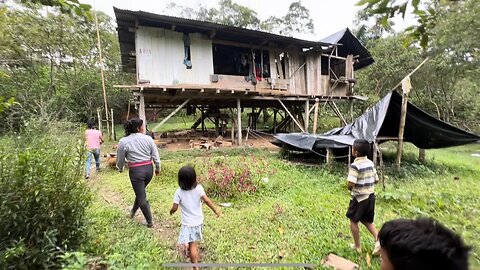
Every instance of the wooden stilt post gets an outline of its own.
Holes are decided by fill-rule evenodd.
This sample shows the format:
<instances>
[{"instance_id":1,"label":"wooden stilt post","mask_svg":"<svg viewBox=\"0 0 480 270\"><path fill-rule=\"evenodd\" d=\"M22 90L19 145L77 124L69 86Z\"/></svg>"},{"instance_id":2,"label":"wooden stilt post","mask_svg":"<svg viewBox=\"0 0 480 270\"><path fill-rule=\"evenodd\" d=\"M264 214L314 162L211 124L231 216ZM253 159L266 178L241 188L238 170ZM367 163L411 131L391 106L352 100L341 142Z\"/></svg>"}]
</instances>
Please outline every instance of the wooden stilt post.
<instances>
[{"instance_id":1,"label":"wooden stilt post","mask_svg":"<svg viewBox=\"0 0 480 270\"><path fill-rule=\"evenodd\" d=\"M352 146L349 146L348 149L348 166L347 166L349 169L351 162L352 164Z\"/></svg>"},{"instance_id":2,"label":"wooden stilt post","mask_svg":"<svg viewBox=\"0 0 480 270\"><path fill-rule=\"evenodd\" d=\"M375 167L376 165L377 167L378 154L377 150L378 151L376 142L374 140L372 147L373 152L372 159Z\"/></svg>"},{"instance_id":3,"label":"wooden stilt post","mask_svg":"<svg viewBox=\"0 0 480 270\"><path fill-rule=\"evenodd\" d=\"M315 100L314 118L312 134L316 134L317 130L318 114L319 104L319 100L317 97Z\"/></svg>"},{"instance_id":4,"label":"wooden stilt post","mask_svg":"<svg viewBox=\"0 0 480 270\"><path fill-rule=\"evenodd\" d=\"M333 152L334 151L330 148L325 149L327 150L326 155L326 163L329 167L331 165L334 158Z\"/></svg>"},{"instance_id":5,"label":"wooden stilt post","mask_svg":"<svg viewBox=\"0 0 480 270\"><path fill-rule=\"evenodd\" d=\"M425 149L419 148L419 160L421 163L425 163L426 159L426 154Z\"/></svg>"},{"instance_id":6,"label":"wooden stilt post","mask_svg":"<svg viewBox=\"0 0 480 270\"><path fill-rule=\"evenodd\" d=\"M276 134L277 132L277 120L276 122L277 118L277 113L279 112L275 109L274 108L273 124L273 134Z\"/></svg>"},{"instance_id":7,"label":"wooden stilt post","mask_svg":"<svg viewBox=\"0 0 480 270\"><path fill-rule=\"evenodd\" d=\"M201 109L201 119L202 133L206 132L205 131L205 117L204 106L202 106Z\"/></svg>"},{"instance_id":8,"label":"wooden stilt post","mask_svg":"<svg viewBox=\"0 0 480 270\"><path fill-rule=\"evenodd\" d=\"M112 135L112 139L115 140L116 140L115 128L114 123L113 110L111 107L110 111L111 109L111 119Z\"/></svg>"},{"instance_id":9,"label":"wooden stilt post","mask_svg":"<svg viewBox=\"0 0 480 270\"><path fill-rule=\"evenodd\" d=\"M139 118L143 120L143 130L145 131L146 128L145 128L147 124L145 110L145 102L143 93L141 93L139 97L140 98L139 111ZM143 92L143 89L140 90Z\"/></svg>"},{"instance_id":10,"label":"wooden stilt post","mask_svg":"<svg viewBox=\"0 0 480 270\"><path fill-rule=\"evenodd\" d=\"M305 132L308 132L309 126L309 117L310 113L309 104L309 100L306 100L305 103L304 108L305 114L304 118Z\"/></svg>"},{"instance_id":11,"label":"wooden stilt post","mask_svg":"<svg viewBox=\"0 0 480 270\"><path fill-rule=\"evenodd\" d=\"M130 109L131 105L130 104L130 100L128 103L128 107L126 117L126 119L124 120L128 121L129 119L130 113Z\"/></svg>"},{"instance_id":12,"label":"wooden stilt post","mask_svg":"<svg viewBox=\"0 0 480 270\"><path fill-rule=\"evenodd\" d=\"M349 110L350 118L350 122L353 122L354 120L354 114L353 107L354 103L353 100L350 100L349 103Z\"/></svg>"},{"instance_id":13,"label":"wooden stilt post","mask_svg":"<svg viewBox=\"0 0 480 270\"><path fill-rule=\"evenodd\" d=\"M237 130L238 128L237 135L238 145L241 146L242 144L242 133L241 116L241 104L240 99L237 99Z\"/></svg>"}]
</instances>

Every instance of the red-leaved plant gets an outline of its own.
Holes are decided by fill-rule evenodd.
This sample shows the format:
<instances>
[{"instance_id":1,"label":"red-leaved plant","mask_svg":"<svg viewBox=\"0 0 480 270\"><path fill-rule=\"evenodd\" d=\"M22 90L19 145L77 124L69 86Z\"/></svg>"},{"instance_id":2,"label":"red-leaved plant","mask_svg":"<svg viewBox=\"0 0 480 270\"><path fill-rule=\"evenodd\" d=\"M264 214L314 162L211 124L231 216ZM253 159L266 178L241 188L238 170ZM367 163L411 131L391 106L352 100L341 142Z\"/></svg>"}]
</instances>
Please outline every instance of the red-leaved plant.
<instances>
[{"instance_id":1,"label":"red-leaved plant","mask_svg":"<svg viewBox=\"0 0 480 270\"><path fill-rule=\"evenodd\" d=\"M252 156L247 157L249 158L243 157L226 162L225 158L221 157L215 158L206 162L204 165L205 172L200 175L199 179L206 191L211 196L226 199L233 198L241 194L252 194L257 192L262 183L261 180L273 174L275 170L270 168L267 161L263 159L259 159Z\"/></svg>"}]
</instances>

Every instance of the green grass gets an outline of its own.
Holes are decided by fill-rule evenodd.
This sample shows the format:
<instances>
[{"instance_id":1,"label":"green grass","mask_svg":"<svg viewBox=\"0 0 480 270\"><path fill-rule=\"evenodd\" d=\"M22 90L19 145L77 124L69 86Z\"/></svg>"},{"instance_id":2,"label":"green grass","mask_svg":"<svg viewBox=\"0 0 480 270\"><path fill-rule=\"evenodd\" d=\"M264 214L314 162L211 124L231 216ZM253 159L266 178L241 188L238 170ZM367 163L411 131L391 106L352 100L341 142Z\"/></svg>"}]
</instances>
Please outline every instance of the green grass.
<instances>
[{"instance_id":1,"label":"green grass","mask_svg":"<svg viewBox=\"0 0 480 270\"><path fill-rule=\"evenodd\" d=\"M201 246L205 249L205 262L231 263L250 262L299 262L320 264L322 258L331 252L359 263L362 269L367 269L365 252L371 252L374 242L364 227L360 230L364 251L363 255L358 255L347 247L351 241L348 221L344 216L350 196L345 187L346 166L338 163L331 168L323 166L307 166L295 165L281 158L279 154L263 150L254 150L247 153L267 161L269 168L274 168L276 173L267 177L269 181L261 186L258 193L233 199L231 208L222 208L223 216L217 219L205 206L204 241ZM473 248L470 258L472 269L480 269L480 214L478 208L480 201L480 186L477 179L480 174L480 158L472 157L471 153L480 151L480 144L448 149L427 151L428 162L424 165L417 162L413 147L408 146L401 172L394 172L392 162L394 150L386 144L385 158L387 162L386 171L387 175L385 191L377 185L376 223L378 230L385 221L401 217L410 218L425 216L436 218L461 235ZM154 237L151 231L126 218L126 210L105 205L102 201L97 201L90 210L92 237L85 249L88 254L106 257L119 256L121 267L135 267L139 265L159 269L162 262L176 262L177 258L167 251L172 248L169 244ZM153 180L146 191L156 218L179 226L179 215L169 216L168 211L171 205L173 194L177 187L176 174L179 167L187 163L199 166L214 157L224 156L227 162L235 163L241 155L247 154L241 148L226 151L217 150L212 152L190 151L161 154L163 160L161 176ZM134 196L126 173L120 174L112 170L101 173L102 183L120 194L126 202L133 202ZM379 258L372 258L372 269L379 269ZM213 198L217 203L222 201Z\"/></svg>"}]
</instances>

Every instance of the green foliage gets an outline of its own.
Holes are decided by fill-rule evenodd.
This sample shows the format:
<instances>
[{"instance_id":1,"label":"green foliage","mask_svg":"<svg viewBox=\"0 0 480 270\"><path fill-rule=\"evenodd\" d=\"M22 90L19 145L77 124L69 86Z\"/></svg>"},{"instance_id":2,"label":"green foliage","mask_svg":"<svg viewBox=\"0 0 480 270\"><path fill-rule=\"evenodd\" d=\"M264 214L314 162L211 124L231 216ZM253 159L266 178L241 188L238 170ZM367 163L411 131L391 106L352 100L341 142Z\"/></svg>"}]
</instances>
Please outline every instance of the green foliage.
<instances>
[{"instance_id":1,"label":"green foliage","mask_svg":"<svg viewBox=\"0 0 480 270\"><path fill-rule=\"evenodd\" d=\"M417 20L417 24L406 29L407 36L404 43L408 45L413 41L419 42L421 47L426 48L429 42L430 37L433 35L432 30L437 22L442 17L435 8L432 8L432 5L443 4L454 4L458 2L462 2L462 0L437 0L431 1L409 0L400 1L390 0L360 0L357 4L357 6L364 6L364 11L368 14L376 17L377 22L384 27L388 28L391 24L390 19L400 15L404 19L407 13L407 9L411 9L411 13Z\"/></svg>"},{"instance_id":2,"label":"green foliage","mask_svg":"<svg viewBox=\"0 0 480 270\"><path fill-rule=\"evenodd\" d=\"M314 28L313 21L307 8L302 5L301 1L297 1L290 4L289 9L286 15L281 17L272 16L263 21L258 18L258 14L253 10L247 7L236 3L231 0L219 0L218 4L220 8L212 8L208 9L200 5L197 8L185 7L172 2L167 6L166 13L186 18L194 19L213 22L221 24L258 30L274 33L287 36L291 36L302 33L314 33Z\"/></svg>"},{"instance_id":3,"label":"green foliage","mask_svg":"<svg viewBox=\"0 0 480 270\"><path fill-rule=\"evenodd\" d=\"M88 18L91 18L91 13L89 12L91 8L91 6L90 5L81 3L77 0L21 0L21 2L26 4L29 3L39 4L47 6L56 7L58 7L62 13L68 14L72 14L74 13L79 16L84 16Z\"/></svg>"},{"instance_id":4,"label":"green foliage","mask_svg":"<svg viewBox=\"0 0 480 270\"><path fill-rule=\"evenodd\" d=\"M0 208L0 225L3 229L0 233L0 268L33 269L51 268L58 266L58 257L63 251L77 248L85 236L85 209L90 201L90 193L88 188L81 178L84 164L84 152L83 139L77 134L69 134L64 132L62 136L58 136L62 130L60 126L52 126L50 131L44 127L32 128L26 133L4 137L0 139L0 151L2 155L0 159L0 197L2 201Z\"/></svg>"},{"instance_id":5,"label":"green foliage","mask_svg":"<svg viewBox=\"0 0 480 270\"><path fill-rule=\"evenodd\" d=\"M19 104L4 111L2 116L7 115L6 121L0 124L0 133L22 125L24 120L33 115L48 120L62 119L66 118L75 121L85 121L89 118L96 115L96 109L103 107L103 103L97 43L95 27L93 22L82 17L62 14L55 10L44 11L35 6L19 9L3 4L1 8L5 14L0 23L0 58L4 59L1 66L3 76L0 76L0 96L7 98L13 97ZM100 35L106 72L107 96L110 105L120 117L120 111L125 111L130 95L129 91L113 88L113 84L120 84L131 77L120 73L120 66L119 47L116 32L109 17L102 13L98 13Z\"/></svg>"}]
</instances>

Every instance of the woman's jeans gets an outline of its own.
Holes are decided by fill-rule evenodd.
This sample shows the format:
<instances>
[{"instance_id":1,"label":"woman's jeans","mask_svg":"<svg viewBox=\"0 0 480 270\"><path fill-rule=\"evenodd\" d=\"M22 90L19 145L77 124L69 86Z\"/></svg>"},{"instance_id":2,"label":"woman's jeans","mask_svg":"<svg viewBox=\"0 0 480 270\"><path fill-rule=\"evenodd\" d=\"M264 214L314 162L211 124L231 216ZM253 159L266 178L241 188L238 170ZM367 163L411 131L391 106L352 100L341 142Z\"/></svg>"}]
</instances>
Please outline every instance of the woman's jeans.
<instances>
[{"instance_id":1,"label":"woman's jeans","mask_svg":"<svg viewBox=\"0 0 480 270\"><path fill-rule=\"evenodd\" d=\"M94 157L96 165L96 170L98 171L100 168L100 149L89 149L87 153L87 156L85 172L86 177L89 177L90 173L90 168L92 159L92 155Z\"/></svg>"}]
</instances>

